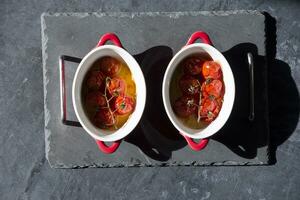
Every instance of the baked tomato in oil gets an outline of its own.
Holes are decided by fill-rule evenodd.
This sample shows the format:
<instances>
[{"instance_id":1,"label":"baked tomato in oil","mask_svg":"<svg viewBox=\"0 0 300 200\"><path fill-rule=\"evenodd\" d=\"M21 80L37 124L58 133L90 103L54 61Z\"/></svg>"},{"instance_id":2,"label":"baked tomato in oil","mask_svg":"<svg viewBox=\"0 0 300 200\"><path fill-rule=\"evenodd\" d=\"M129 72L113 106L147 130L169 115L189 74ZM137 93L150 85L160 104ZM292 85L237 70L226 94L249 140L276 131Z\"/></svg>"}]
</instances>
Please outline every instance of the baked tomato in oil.
<instances>
[{"instance_id":1,"label":"baked tomato in oil","mask_svg":"<svg viewBox=\"0 0 300 200\"><path fill-rule=\"evenodd\" d=\"M95 115L94 120L95 125L102 128L105 127L110 127L116 124L116 119L113 113L107 108L100 108Z\"/></svg>"},{"instance_id":2,"label":"baked tomato in oil","mask_svg":"<svg viewBox=\"0 0 300 200\"><path fill-rule=\"evenodd\" d=\"M108 56L106 57L101 58L99 65L100 65L100 70L106 75L112 77L117 75L120 70L121 66L121 62L116 59Z\"/></svg>"},{"instance_id":3,"label":"baked tomato in oil","mask_svg":"<svg viewBox=\"0 0 300 200\"><path fill-rule=\"evenodd\" d=\"M175 101L175 102L173 106L175 113L180 117L186 118L187 117L191 116L191 115L196 113L197 109L197 102L196 98L188 96L183 96L179 98Z\"/></svg>"},{"instance_id":4,"label":"baked tomato in oil","mask_svg":"<svg viewBox=\"0 0 300 200\"><path fill-rule=\"evenodd\" d=\"M127 114L133 112L135 106L135 102L133 98L129 96L119 96L115 99L114 103L114 107L117 114L122 115Z\"/></svg>"},{"instance_id":5,"label":"baked tomato in oil","mask_svg":"<svg viewBox=\"0 0 300 200\"><path fill-rule=\"evenodd\" d=\"M205 120L203 121L209 122L213 121L218 115L220 111L221 106L217 100L213 98L208 97L203 99L202 98L200 109L200 116Z\"/></svg>"},{"instance_id":6,"label":"baked tomato in oil","mask_svg":"<svg viewBox=\"0 0 300 200\"><path fill-rule=\"evenodd\" d=\"M105 78L105 75L100 71L92 71L88 74L87 83L87 87L92 90L99 90L104 82Z\"/></svg>"},{"instance_id":7,"label":"baked tomato in oil","mask_svg":"<svg viewBox=\"0 0 300 200\"><path fill-rule=\"evenodd\" d=\"M111 96L121 96L119 95L123 96L125 92L126 83L125 82L123 79L116 77L114 78L108 79L107 84L106 82L107 86L106 86L108 91Z\"/></svg>"},{"instance_id":8,"label":"baked tomato in oil","mask_svg":"<svg viewBox=\"0 0 300 200\"><path fill-rule=\"evenodd\" d=\"M201 86L199 80L193 77L188 75L183 75L179 81L179 86L182 92L187 95L194 95L200 92Z\"/></svg>"},{"instance_id":9,"label":"baked tomato in oil","mask_svg":"<svg viewBox=\"0 0 300 200\"><path fill-rule=\"evenodd\" d=\"M89 92L86 96L86 103L91 106L95 106L104 107L106 106L106 100L102 93L98 91L93 91L95 92Z\"/></svg>"},{"instance_id":10,"label":"baked tomato in oil","mask_svg":"<svg viewBox=\"0 0 300 200\"><path fill-rule=\"evenodd\" d=\"M202 59L195 57L189 57L191 58L187 58L183 63L184 67L184 70L185 74L192 75L200 75L202 70L202 66L204 62Z\"/></svg>"},{"instance_id":11,"label":"baked tomato in oil","mask_svg":"<svg viewBox=\"0 0 300 200\"><path fill-rule=\"evenodd\" d=\"M222 81L218 80L214 80L208 79L202 84L202 93L204 97L211 96L215 96L213 97L218 98L222 96L223 94L223 85Z\"/></svg>"},{"instance_id":12,"label":"baked tomato in oil","mask_svg":"<svg viewBox=\"0 0 300 200\"><path fill-rule=\"evenodd\" d=\"M203 63L202 70L202 74L205 79L209 79L207 78L214 79L221 79L222 75L221 67L217 62L211 61L206 61Z\"/></svg>"}]
</instances>

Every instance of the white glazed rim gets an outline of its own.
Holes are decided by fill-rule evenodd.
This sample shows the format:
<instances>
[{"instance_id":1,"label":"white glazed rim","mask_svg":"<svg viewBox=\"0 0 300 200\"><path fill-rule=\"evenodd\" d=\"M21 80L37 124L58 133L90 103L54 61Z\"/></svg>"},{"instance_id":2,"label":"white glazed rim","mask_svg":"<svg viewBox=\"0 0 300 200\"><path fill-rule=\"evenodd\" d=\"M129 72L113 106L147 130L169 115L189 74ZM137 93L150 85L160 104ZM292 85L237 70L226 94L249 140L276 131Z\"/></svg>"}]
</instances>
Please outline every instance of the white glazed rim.
<instances>
[{"instance_id":1,"label":"white glazed rim","mask_svg":"<svg viewBox=\"0 0 300 200\"><path fill-rule=\"evenodd\" d=\"M145 107L146 99L146 87L145 80L143 74L139 65L136 61L128 52L121 48L113 45L104 45L94 49L87 54L81 61L77 70L73 81L72 92L72 97L74 109L77 117L79 121L88 134L94 138L94 139L107 142L111 142L119 140L127 136L136 126L139 122L142 116ZM136 85L136 106L134 111L131 115L127 121L122 127L115 131L110 131L98 128L91 123L86 114L83 108L81 96L81 91L84 79L86 74L94 62L104 56L110 56L115 57L124 61L127 65L131 71L133 79Z\"/></svg>"},{"instance_id":2,"label":"white glazed rim","mask_svg":"<svg viewBox=\"0 0 300 200\"><path fill-rule=\"evenodd\" d=\"M201 139L206 138L211 136L217 132L221 129L228 119L231 113L235 97L235 86L233 74L229 64L223 55L216 49L212 46L207 44L201 43L196 43L184 47L173 57L168 66L164 76L162 89L162 93L164 106L168 116L172 123L178 131L182 134L191 138L197 139ZM225 87L225 91L223 104L219 114L217 118L206 127L203 129L192 129L184 125L177 117L173 111L170 101L170 93L169 89L172 76L175 69L181 60L192 54L203 51L207 53L211 56L213 60L219 62L221 66L223 74L223 79Z\"/></svg>"}]
</instances>

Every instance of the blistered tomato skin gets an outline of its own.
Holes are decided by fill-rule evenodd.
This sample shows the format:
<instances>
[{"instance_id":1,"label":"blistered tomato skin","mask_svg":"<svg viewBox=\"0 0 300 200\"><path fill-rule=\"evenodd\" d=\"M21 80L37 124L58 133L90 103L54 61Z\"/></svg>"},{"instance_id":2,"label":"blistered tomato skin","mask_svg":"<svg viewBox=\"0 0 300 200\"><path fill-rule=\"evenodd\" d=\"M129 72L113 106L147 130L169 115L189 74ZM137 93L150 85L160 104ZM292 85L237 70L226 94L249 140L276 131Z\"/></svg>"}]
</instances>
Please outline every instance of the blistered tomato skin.
<instances>
[{"instance_id":1,"label":"blistered tomato skin","mask_svg":"<svg viewBox=\"0 0 300 200\"><path fill-rule=\"evenodd\" d=\"M210 122L212 121L218 116L221 106L216 99L207 97L209 98L207 98L202 99L202 100L200 108L200 116L205 120L203 121Z\"/></svg>"},{"instance_id":2,"label":"blistered tomato skin","mask_svg":"<svg viewBox=\"0 0 300 200\"><path fill-rule=\"evenodd\" d=\"M113 126L116 122L116 119L113 113L107 108L101 108L96 114L94 118L94 121L97 126L102 128L105 127L109 127Z\"/></svg>"},{"instance_id":3,"label":"blistered tomato skin","mask_svg":"<svg viewBox=\"0 0 300 200\"><path fill-rule=\"evenodd\" d=\"M211 61L205 61L202 68L202 74L205 79L220 79L222 78L222 74L221 67L217 62Z\"/></svg>"},{"instance_id":4,"label":"blistered tomato skin","mask_svg":"<svg viewBox=\"0 0 300 200\"><path fill-rule=\"evenodd\" d=\"M201 116L207 116L208 114L208 112L212 112L216 109L217 105L217 102L213 99L207 98L206 98L202 99L202 101L200 111Z\"/></svg>"},{"instance_id":5,"label":"blistered tomato skin","mask_svg":"<svg viewBox=\"0 0 300 200\"><path fill-rule=\"evenodd\" d=\"M111 57L104 57L102 58L101 59L99 65L100 66L100 70L106 75L112 77L117 75L120 70L121 67L121 63L116 59Z\"/></svg>"},{"instance_id":6,"label":"blistered tomato skin","mask_svg":"<svg viewBox=\"0 0 300 200\"><path fill-rule=\"evenodd\" d=\"M211 95L215 97L216 98L218 98L222 96L223 90L223 85L222 81L218 80L209 80L205 82L204 82L202 86L202 92L204 97L208 96L212 96Z\"/></svg>"},{"instance_id":7,"label":"blistered tomato skin","mask_svg":"<svg viewBox=\"0 0 300 200\"><path fill-rule=\"evenodd\" d=\"M117 114L122 115L130 113L134 110L134 105L135 103L133 98L128 96L118 96L115 100L114 107L116 111Z\"/></svg>"},{"instance_id":8,"label":"blistered tomato skin","mask_svg":"<svg viewBox=\"0 0 300 200\"><path fill-rule=\"evenodd\" d=\"M89 92L86 97L86 103L91 106L95 106L104 107L106 106L106 100L102 93L98 91L94 92Z\"/></svg>"},{"instance_id":9,"label":"blistered tomato skin","mask_svg":"<svg viewBox=\"0 0 300 200\"><path fill-rule=\"evenodd\" d=\"M115 77L116 78L109 79L107 83L107 87L108 91L111 96L119 96L119 95L123 96L125 92L126 83L125 82L123 79Z\"/></svg>"},{"instance_id":10,"label":"blistered tomato skin","mask_svg":"<svg viewBox=\"0 0 300 200\"><path fill-rule=\"evenodd\" d=\"M91 71L88 76L87 83L87 87L92 90L99 90L101 87L105 79L105 75L101 72L99 71Z\"/></svg>"},{"instance_id":11,"label":"blistered tomato skin","mask_svg":"<svg viewBox=\"0 0 300 200\"><path fill-rule=\"evenodd\" d=\"M191 76L187 75L184 75L179 81L179 86L182 92L187 95L194 95L199 93L201 88L200 81L195 78Z\"/></svg>"},{"instance_id":12,"label":"blistered tomato skin","mask_svg":"<svg viewBox=\"0 0 300 200\"><path fill-rule=\"evenodd\" d=\"M196 112L197 111L197 107L196 105L197 101L194 97L184 96L183 96L176 100L176 101L174 105L174 110L176 114L180 117L186 118L190 116Z\"/></svg>"},{"instance_id":13,"label":"blistered tomato skin","mask_svg":"<svg viewBox=\"0 0 300 200\"><path fill-rule=\"evenodd\" d=\"M192 58L188 58L183 64L184 64L184 70L185 74L190 75L200 75L202 70L203 60L199 59L200 58L190 57Z\"/></svg>"}]
</instances>

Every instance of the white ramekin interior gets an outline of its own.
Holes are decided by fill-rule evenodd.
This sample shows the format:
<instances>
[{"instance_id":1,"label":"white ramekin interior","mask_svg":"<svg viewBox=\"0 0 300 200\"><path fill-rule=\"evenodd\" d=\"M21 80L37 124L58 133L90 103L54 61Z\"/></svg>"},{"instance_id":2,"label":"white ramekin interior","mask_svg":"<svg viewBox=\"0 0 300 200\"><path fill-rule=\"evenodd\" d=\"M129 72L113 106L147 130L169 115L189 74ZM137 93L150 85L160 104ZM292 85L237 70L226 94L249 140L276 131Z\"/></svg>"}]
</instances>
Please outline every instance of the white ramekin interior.
<instances>
[{"instance_id":1,"label":"white ramekin interior","mask_svg":"<svg viewBox=\"0 0 300 200\"><path fill-rule=\"evenodd\" d=\"M214 134L221 129L226 122L230 115L233 105L235 97L235 86L233 74L229 65L227 61L223 55L216 49L210 45L202 43L191 44L183 48L173 57L168 66L164 76L163 83L162 93L164 106L168 116L171 121L177 130L183 134L189 137L196 139L206 138ZM219 114L217 118L206 127L203 129L193 129L186 126L180 121L173 111L172 106L170 100L170 83L175 69L182 60L188 56L196 53L200 53L205 52L209 54L213 60L220 63L223 74L223 79L225 87L225 91L223 104Z\"/></svg>"},{"instance_id":2,"label":"white ramekin interior","mask_svg":"<svg viewBox=\"0 0 300 200\"><path fill-rule=\"evenodd\" d=\"M142 72L139 65L136 61L128 52L121 48L113 45L104 45L94 49L85 56L82 60L77 70L73 81L72 94L73 105L75 110L76 115L79 121L85 130L95 139L103 141L110 142L118 140L123 138L129 134L136 126L139 122L142 116L144 110L146 99L146 89L145 80ZM134 111L131 115L127 121L122 127L115 131L111 131L99 128L93 125L84 111L81 93L84 79L88 71L95 61L104 56L110 56L118 59L125 62L131 71L134 80L136 85L136 106Z\"/></svg>"}]
</instances>

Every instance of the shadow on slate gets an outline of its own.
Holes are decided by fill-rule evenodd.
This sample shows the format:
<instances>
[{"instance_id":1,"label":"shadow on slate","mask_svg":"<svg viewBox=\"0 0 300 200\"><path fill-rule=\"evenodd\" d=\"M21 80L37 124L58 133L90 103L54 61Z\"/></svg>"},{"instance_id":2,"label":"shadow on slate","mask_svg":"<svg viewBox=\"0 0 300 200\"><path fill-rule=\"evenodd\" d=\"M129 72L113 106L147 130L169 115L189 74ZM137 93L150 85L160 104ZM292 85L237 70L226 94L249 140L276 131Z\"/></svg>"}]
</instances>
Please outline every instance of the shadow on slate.
<instances>
[{"instance_id":1,"label":"shadow on slate","mask_svg":"<svg viewBox=\"0 0 300 200\"><path fill-rule=\"evenodd\" d=\"M125 140L137 146L148 156L155 160L166 161L171 158L172 151L182 148L186 145L185 141L178 133L169 120L165 111L163 104L161 91L164 73L173 55L172 48L165 46L155 46L140 54L134 56L137 61L140 65L145 77L147 92L147 99L144 113L140 123L134 131L134 133L129 135Z\"/></svg>"},{"instance_id":2,"label":"shadow on slate","mask_svg":"<svg viewBox=\"0 0 300 200\"><path fill-rule=\"evenodd\" d=\"M299 105L299 94L295 83L291 75L291 71L288 64L280 60L275 59L276 53L276 19L264 12L265 17L266 33L266 57L257 55L257 48L254 44L248 43L243 43L238 45L223 53L231 67L235 78L236 88L236 94L234 106L230 117L225 125L218 134L214 135L212 138L224 144L235 153L242 157L251 159L256 157L258 147L269 145L269 164L276 164L276 150L278 146L288 139L295 129L298 123L300 106ZM247 52L251 52L254 56L255 94L255 119L252 123L248 121L249 105L249 79L247 57ZM269 132L269 136L261 134L263 130ZM264 94L264 87L267 87L267 94ZM266 105L261 103L265 101L269 104Z\"/></svg>"},{"instance_id":3,"label":"shadow on slate","mask_svg":"<svg viewBox=\"0 0 300 200\"><path fill-rule=\"evenodd\" d=\"M213 139L222 143L238 155L251 160L257 156L257 148L260 146L266 146L268 142L268 137L266 133L268 132L268 110L267 105L268 97L266 92L267 88L267 67L264 58L258 55L256 45L249 43L242 43L233 47L229 50L223 53L230 65L235 79L235 85L236 89L235 100L231 115L226 123L223 127L217 134L212 136ZM247 59L247 52L251 52L254 58L254 72L255 94L255 118L252 122L248 120L249 112L249 71Z\"/></svg>"},{"instance_id":4,"label":"shadow on slate","mask_svg":"<svg viewBox=\"0 0 300 200\"><path fill-rule=\"evenodd\" d=\"M299 115L300 107L299 102L300 102L298 90L294 80L291 75L290 66L286 63L280 60L275 59L276 55L276 46L277 42L276 29L276 19L266 12L263 13L266 19L266 40L267 60L269 68L268 74L269 90L269 107L270 129L270 143L269 148L270 164L276 164L276 153L277 147L283 143L289 138L296 128L299 119Z\"/></svg>"}]
</instances>

